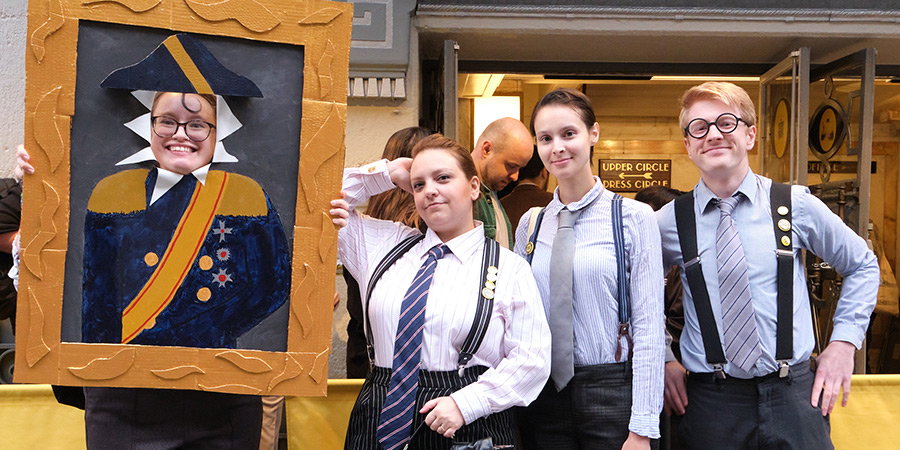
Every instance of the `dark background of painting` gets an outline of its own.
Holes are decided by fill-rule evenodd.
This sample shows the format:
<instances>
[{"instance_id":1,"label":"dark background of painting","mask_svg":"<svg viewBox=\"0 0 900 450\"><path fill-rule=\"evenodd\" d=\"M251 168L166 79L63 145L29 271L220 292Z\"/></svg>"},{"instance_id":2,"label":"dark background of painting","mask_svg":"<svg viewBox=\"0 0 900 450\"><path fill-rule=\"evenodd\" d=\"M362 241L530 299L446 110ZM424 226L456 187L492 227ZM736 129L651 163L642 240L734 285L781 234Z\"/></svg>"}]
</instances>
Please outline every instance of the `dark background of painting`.
<instances>
[{"instance_id":1,"label":"dark background of painting","mask_svg":"<svg viewBox=\"0 0 900 450\"><path fill-rule=\"evenodd\" d=\"M137 165L114 166L117 162L150 145L122 124L148 112L127 90L99 88L101 81L114 70L138 63L174 31L86 21L81 21L79 27L75 105L75 115L72 122L70 163L71 167L69 235L66 263L61 341L81 342L81 295L84 217L90 194L98 181L116 172L141 167ZM227 151L238 159L237 163L214 164L211 169L238 173L254 179L268 194L280 216L291 249L297 188L303 77L303 47L260 42L241 39L194 34L225 67L256 82L264 98L224 98L243 126L223 141ZM239 340L239 348L286 351L288 303Z\"/></svg>"}]
</instances>

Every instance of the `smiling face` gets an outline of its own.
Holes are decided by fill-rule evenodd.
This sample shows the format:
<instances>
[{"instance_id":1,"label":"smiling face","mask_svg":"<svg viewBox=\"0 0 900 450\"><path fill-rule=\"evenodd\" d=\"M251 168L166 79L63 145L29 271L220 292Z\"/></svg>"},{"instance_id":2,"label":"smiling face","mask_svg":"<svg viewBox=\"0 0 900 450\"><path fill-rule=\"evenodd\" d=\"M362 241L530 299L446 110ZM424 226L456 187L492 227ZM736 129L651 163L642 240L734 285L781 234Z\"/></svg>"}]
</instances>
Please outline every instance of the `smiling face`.
<instances>
[{"instance_id":1,"label":"smiling face","mask_svg":"<svg viewBox=\"0 0 900 450\"><path fill-rule=\"evenodd\" d=\"M595 121L589 129L582 117L571 107L559 104L551 104L541 108L536 114L534 120L535 137L540 157L548 171L558 179L560 184L583 177L592 178L590 149L599 139L599 126Z\"/></svg>"},{"instance_id":2,"label":"smiling face","mask_svg":"<svg viewBox=\"0 0 900 450\"><path fill-rule=\"evenodd\" d=\"M755 143L756 127L740 121L736 129L730 133L722 133L715 125L710 125L708 134L699 140L690 136L684 137L684 144L689 156L700 171L702 177L706 180L731 179L737 177L743 177L749 169L748 153ZM722 113L730 113L741 118L740 111L719 100L704 99L697 101L686 110L685 116L688 121L698 118L714 123Z\"/></svg>"},{"instance_id":3,"label":"smiling face","mask_svg":"<svg viewBox=\"0 0 900 450\"><path fill-rule=\"evenodd\" d=\"M179 126L176 133L170 137L162 137L151 131L151 149L158 163L160 168L183 175L191 172L211 162L214 153L216 140L216 129L212 128L207 139L199 142L188 139L184 126ZM157 97L152 110L152 116L169 118L179 123L185 123L194 120L200 120L216 125L216 111L210 103L197 94L186 94L167 92L161 94Z\"/></svg>"},{"instance_id":4,"label":"smiling face","mask_svg":"<svg viewBox=\"0 0 900 450\"><path fill-rule=\"evenodd\" d=\"M417 152L410 169L410 178L417 210L424 222L445 242L450 240L474 228L473 215L473 202L478 198L480 183L477 177L467 178L456 158L445 149L429 149Z\"/></svg>"}]
</instances>

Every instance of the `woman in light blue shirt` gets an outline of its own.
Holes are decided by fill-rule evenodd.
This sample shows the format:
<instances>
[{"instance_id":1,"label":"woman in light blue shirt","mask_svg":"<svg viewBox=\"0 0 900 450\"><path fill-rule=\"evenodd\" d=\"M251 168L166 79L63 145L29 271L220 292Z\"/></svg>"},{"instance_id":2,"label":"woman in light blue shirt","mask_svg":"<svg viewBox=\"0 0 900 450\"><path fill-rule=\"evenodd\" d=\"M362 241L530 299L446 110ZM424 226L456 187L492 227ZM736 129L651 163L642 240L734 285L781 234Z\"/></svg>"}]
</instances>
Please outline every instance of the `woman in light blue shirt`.
<instances>
[{"instance_id":1,"label":"woman in light blue shirt","mask_svg":"<svg viewBox=\"0 0 900 450\"><path fill-rule=\"evenodd\" d=\"M542 162L559 182L554 197L537 220L526 214L518 224L515 252L530 259L553 335L553 361L550 380L536 401L518 412L523 447L564 449L595 448L650 448L651 440L659 437L658 417L662 407L664 350L663 274L658 226L650 207L610 192L592 172L592 149L600 136L590 100L582 93L568 88L550 92L534 108L531 125ZM564 216L576 216L573 227L574 251L563 256L564 235L557 239L559 221ZM565 274L559 274L560 266L571 264L571 288ZM616 241L621 242L621 260L617 258ZM620 211L620 219L613 219L613 213ZM619 300L620 290L629 296Z\"/></svg>"}]
</instances>

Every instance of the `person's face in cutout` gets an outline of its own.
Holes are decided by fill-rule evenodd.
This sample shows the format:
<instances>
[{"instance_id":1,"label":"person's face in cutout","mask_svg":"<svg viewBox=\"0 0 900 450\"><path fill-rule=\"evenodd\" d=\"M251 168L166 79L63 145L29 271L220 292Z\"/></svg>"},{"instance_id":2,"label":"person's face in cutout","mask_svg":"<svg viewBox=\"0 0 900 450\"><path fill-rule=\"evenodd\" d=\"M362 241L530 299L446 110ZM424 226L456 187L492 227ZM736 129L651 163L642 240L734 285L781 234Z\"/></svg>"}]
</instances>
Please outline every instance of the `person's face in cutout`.
<instances>
[{"instance_id":1,"label":"person's face in cutout","mask_svg":"<svg viewBox=\"0 0 900 450\"><path fill-rule=\"evenodd\" d=\"M151 149L160 168L183 175L188 174L201 167L210 163L213 157L216 143L216 128L211 128L209 135L205 140L199 142L189 139L185 126L177 126L176 133L170 137L162 137L155 132L151 132ZM151 116L159 118L167 118L178 123L186 123L197 120L216 125L216 113L214 108L207 100L196 94L186 94L170 92L166 92L159 95L154 103Z\"/></svg>"},{"instance_id":2,"label":"person's face in cutout","mask_svg":"<svg viewBox=\"0 0 900 450\"><path fill-rule=\"evenodd\" d=\"M427 225L445 242L450 240L474 228L473 215L473 202L478 198L480 183L476 175L468 179L456 158L445 149L429 149L418 153L412 163L410 170L410 179L418 212Z\"/></svg>"}]
</instances>

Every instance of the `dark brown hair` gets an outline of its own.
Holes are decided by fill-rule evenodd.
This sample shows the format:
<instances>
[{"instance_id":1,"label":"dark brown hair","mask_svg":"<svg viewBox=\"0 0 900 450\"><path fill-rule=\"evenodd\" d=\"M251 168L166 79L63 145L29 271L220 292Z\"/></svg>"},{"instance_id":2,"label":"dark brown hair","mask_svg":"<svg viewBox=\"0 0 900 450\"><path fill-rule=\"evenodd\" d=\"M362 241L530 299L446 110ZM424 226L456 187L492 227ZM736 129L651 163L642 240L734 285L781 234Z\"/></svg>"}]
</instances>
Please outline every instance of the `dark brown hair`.
<instances>
[{"instance_id":1,"label":"dark brown hair","mask_svg":"<svg viewBox=\"0 0 900 450\"><path fill-rule=\"evenodd\" d=\"M539 110L547 106L556 105L568 106L573 109L580 117L588 130L597 122L591 101L584 93L570 88L559 88L545 95L535 106L531 115L530 128L532 135L535 135L535 119Z\"/></svg>"},{"instance_id":2,"label":"dark brown hair","mask_svg":"<svg viewBox=\"0 0 900 450\"><path fill-rule=\"evenodd\" d=\"M683 194L684 192L663 186L650 186L637 192L635 196L635 200L645 203L651 206L655 212L671 201Z\"/></svg>"},{"instance_id":3,"label":"dark brown hair","mask_svg":"<svg viewBox=\"0 0 900 450\"><path fill-rule=\"evenodd\" d=\"M367 215L378 219L398 221L410 227L422 229L425 225L421 220L415 207L413 196L400 188L396 188L389 191L371 197L366 211ZM411 157L412 149L419 141L430 134L429 130L419 127L410 127L399 130L392 135L385 146L382 157L389 160L393 160L400 157Z\"/></svg>"},{"instance_id":4,"label":"dark brown hair","mask_svg":"<svg viewBox=\"0 0 900 450\"><path fill-rule=\"evenodd\" d=\"M557 105L567 106L574 110L581 119L589 132L593 126L597 122L591 101L585 94L577 90L569 88L559 88L545 95L535 106L532 113L530 123L530 132L537 138L535 131L535 119L539 111L546 106ZM593 164L593 146L590 147L590 160Z\"/></svg>"},{"instance_id":5,"label":"dark brown hair","mask_svg":"<svg viewBox=\"0 0 900 450\"><path fill-rule=\"evenodd\" d=\"M217 110L217 100L216 95L210 94L194 94L199 96L208 102L212 107L214 114ZM152 104L151 109L151 113L156 105L161 95L168 92L164 92L160 91L155 93ZM182 106L188 111L195 113L199 111L194 111L190 109L187 105L185 101L186 93L181 93L181 98Z\"/></svg>"}]
</instances>

